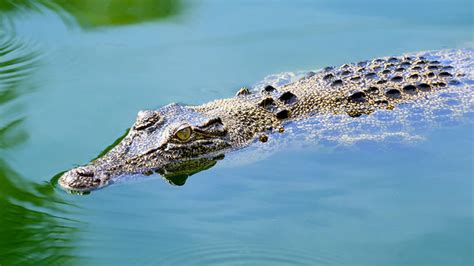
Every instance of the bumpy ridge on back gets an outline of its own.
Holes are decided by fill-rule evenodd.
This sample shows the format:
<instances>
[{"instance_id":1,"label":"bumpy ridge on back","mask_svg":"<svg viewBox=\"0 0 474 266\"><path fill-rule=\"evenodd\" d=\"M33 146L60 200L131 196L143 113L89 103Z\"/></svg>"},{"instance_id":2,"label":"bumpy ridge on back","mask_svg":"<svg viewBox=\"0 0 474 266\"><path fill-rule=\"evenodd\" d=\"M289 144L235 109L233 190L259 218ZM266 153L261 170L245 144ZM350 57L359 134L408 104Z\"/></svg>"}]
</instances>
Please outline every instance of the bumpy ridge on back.
<instances>
[{"instance_id":1,"label":"bumpy ridge on back","mask_svg":"<svg viewBox=\"0 0 474 266\"><path fill-rule=\"evenodd\" d=\"M388 139L405 141L422 139L422 130L443 125L463 122L474 113L474 88L473 59L474 51L470 49L461 49L409 54L398 57L388 57L335 67L331 67L307 74L303 72L289 72L269 76L255 85L256 92L269 85L284 91L298 92L301 106L292 110L298 119L284 128L294 136L311 141L345 144L352 143L362 140L383 140Z\"/></svg>"}]
</instances>

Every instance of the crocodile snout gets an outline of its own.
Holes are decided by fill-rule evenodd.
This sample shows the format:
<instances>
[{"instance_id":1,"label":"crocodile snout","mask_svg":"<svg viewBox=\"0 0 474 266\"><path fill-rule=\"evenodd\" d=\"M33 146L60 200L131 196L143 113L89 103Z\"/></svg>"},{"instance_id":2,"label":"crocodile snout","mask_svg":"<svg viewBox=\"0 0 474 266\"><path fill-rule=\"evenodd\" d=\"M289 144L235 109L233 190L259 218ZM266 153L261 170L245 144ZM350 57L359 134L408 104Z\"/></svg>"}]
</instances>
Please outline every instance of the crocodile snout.
<instances>
[{"instance_id":1,"label":"crocodile snout","mask_svg":"<svg viewBox=\"0 0 474 266\"><path fill-rule=\"evenodd\" d=\"M59 184L63 187L70 190L93 190L101 187L107 184L110 178L107 174L101 171L92 166L84 166L82 167L78 167L66 172L61 176L59 180Z\"/></svg>"}]
</instances>

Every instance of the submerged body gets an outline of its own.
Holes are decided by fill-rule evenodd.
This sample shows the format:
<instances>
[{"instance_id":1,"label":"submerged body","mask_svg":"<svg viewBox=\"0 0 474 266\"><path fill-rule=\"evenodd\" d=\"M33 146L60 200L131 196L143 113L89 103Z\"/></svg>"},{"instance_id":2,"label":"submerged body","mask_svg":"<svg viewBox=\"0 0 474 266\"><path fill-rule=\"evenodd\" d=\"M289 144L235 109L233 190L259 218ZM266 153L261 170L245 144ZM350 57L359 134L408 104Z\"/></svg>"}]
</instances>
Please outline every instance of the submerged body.
<instances>
[{"instance_id":1,"label":"submerged body","mask_svg":"<svg viewBox=\"0 0 474 266\"><path fill-rule=\"evenodd\" d=\"M258 90L241 89L235 97L217 100L198 106L183 106L172 104L159 109L139 112L137 120L123 140L109 152L88 165L70 170L61 176L59 183L67 189L86 191L96 189L112 183L119 176L134 174L147 174L155 171L166 177L185 176L210 167L227 151L244 147L256 140L266 142L271 135L284 133L287 123L311 117L343 117L353 120L364 119L381 110L393 111L403 104L418 104L422 109L425 102L429 102L431 107L436 106L441 107L435 97L441 93L465 86L471 76L472 64L472 50L460 50L443 53L445 57L410 55L382 58L334 67L329 67L317 72L308 72L301 78L291 83L279 86L266 84ZM470 112L466 104L450 106L458 113ZM472 103L472 96L470 92L465 100ZM334 123L328 127L338 127Z\"/></svg>"}]
</instances>

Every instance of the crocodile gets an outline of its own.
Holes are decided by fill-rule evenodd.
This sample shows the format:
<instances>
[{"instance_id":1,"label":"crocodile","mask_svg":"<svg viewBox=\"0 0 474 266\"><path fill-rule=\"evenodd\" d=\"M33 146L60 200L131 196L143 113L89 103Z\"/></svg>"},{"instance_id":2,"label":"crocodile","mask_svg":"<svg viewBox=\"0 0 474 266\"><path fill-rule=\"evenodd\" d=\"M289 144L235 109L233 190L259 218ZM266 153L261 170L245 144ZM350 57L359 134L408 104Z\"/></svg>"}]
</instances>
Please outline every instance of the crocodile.
<instances>
[{"instance_id":1,"label":"crocodile","mask_svg":"<svg viewBox=\"0 0 474 266\"><path fill-rule=\"evenodd\" d=\"M459 69L457 64L463 60L471 60L472 50L451 53L460 57L455 60L443 60L428 56L412 54L379 58L308 72L293 82L279 86L268 84L258 89L241 88L234 97L215 100L198 106L187 106L174 103L155 110L139 110L137 118L133 125L114 147L86 165L74 168L61 175L58 182L62 187L72 191L89 191L102 188L115 182L118 178L128 175L148 175L155 172L167 178L171 183L182 184L187 176L212 166L228 152L248 146L254 142L267 142L273 135L284 134L286 126L292 122L320 115L342 116L355 120L370 116L380 110L391 111L406 103L434 101L432 96L455 87L464 84L467 69Z\"/></svg>"}]
</instances>

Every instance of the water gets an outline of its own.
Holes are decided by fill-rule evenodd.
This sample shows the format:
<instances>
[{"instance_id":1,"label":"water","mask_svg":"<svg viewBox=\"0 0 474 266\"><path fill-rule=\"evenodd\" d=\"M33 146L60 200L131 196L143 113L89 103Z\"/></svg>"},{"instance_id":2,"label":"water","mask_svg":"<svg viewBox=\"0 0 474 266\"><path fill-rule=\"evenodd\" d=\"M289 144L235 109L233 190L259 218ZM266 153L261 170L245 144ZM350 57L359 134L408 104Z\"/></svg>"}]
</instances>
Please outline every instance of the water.
<instances>
[{"instance_id":1,"label":"water","mask_svg":"<svg viewBox=\"0 0 474 266\"><path fill-rule=\"evenodd\" d=\"M265 153L247 149L228 156L211 169L191 176L184 186L171 186L157 175L116 185L86 196L69 195L54 185L54 176L74 166L87 163L123 133L132 123L138 110L158 107L173 102L196 104L233 95L239 87L256 83L268 74L317 68L405 52L473 46L472 1L399 1L395 4L376 1L339 1L191 1L158 1L160 9L153 9L150 1L143 1L128 9L111 0L109 8L85 1L40 1L15 5L0 0L2 40L0 52L11 51L8 58L1 57L0 74L0 264L69 264L236 265L473 265L473 123L461 123L423 131L423 140L414 142L379 142L333 148L330 143L294 142Z\"/></svg>"}]
</instances>

